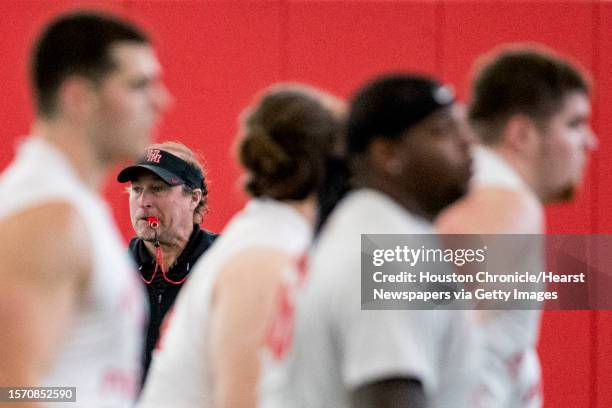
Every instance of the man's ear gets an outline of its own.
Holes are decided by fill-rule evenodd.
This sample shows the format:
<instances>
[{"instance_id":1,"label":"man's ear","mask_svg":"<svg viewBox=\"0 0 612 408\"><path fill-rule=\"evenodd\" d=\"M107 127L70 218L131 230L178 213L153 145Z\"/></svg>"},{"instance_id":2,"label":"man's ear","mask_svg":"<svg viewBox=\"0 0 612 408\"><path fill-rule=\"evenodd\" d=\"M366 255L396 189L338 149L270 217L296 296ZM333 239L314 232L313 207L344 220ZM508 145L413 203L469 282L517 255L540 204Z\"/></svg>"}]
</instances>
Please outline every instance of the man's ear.
<instances>
[{"instance_id":1,"label":"man's ear","mask_svg":"<svg viewBox=\"0 0 612 408\"><path fill-rule=\"evenodd\" d=\"M402 160L404 159L397 154L398 150L396 147L396 142L397 141L381 137L377 137L372 141L369 148L371 165L375 170L381 174L385 174L389 176L396 176L402 171Z\"/></svg>"},{"instance_id":2,"label":"man's ear","mask_svg":"<svg viewBox=\"0 0 612 408\"><path fill-rule=\"evenodd\" d=\"M540 144L540 132L537 125L533 119L524 114L515 114L509 118L502 132L502 140L505 146L521 155L525 155L529 156L537 149Z\"/></svg>"},{"instance_id":3,"label":"man's ear","mask_svg":"<svg viewBox=\"0 0 612 408\"><path fill-rule=\"evenodd\" d=\"M82 76L76 75L71 75L64 79L58 89L57 95L58 111L68 118L74 121L80 121L84 118L88 118L97 106L98 101L96 89L92 81Z\"/></svg>"},{"instance_id":4,"label":"man's ear","mask_svg":"<svg viewBox=\"0 0 612 408\"><path fill-rule=\"evenodd\" d=\"M201 189L193 189L191 195L190 209L195 210L200 202L203 194Z\"/></svg>"}]
</instances>

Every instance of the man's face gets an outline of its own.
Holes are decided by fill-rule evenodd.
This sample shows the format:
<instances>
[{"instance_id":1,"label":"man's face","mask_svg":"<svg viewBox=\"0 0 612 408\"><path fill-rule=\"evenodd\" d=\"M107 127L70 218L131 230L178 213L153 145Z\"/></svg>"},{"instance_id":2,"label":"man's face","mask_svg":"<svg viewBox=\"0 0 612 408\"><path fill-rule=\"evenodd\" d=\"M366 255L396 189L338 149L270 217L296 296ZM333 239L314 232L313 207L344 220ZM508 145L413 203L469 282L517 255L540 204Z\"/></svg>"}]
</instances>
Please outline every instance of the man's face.
<instances>
[{"instance_id":1,"label":"man's face","mask_svg":"<svg viewBox=\"0 0 612 408\"><path fill-rule=\"evenodd\" d=\"M169 93L161 81L161 67L153 50L149 45L137 43L123 42L111 47L109 53L115 64L115 68L105 76L97 88L97 103L94 111L93 140L102 155L102 159L108 161L137 158L152 141L153 134L161 115L166 109L170 101Z\"/></svg>"},{"instance_id":2,"label":"man's face","mask_svg":"<svg viewBox=\"0 0 612 408\"><path fill-rule=\"evenodd\" d=\"M577 187L582 180L589 152L596 148L597 140L589 124L590 110L590 104L586 94L579 92L569 93L565 98L561 111L552 116L541 135L541 147L539 151L538 176L540 189L543 193L542 197L545 202L568 201L575 195Z\"/></svg>"},{"instance_id":3,"label":"man's face","mask_svg":"<svg viewBox=\"0 0 612 408\"><path fill-rule=\"evenodd\" d=\"M452 107L441 109L434 113L418 125L410 129L400 141L398 147L397 156L402 162L401 183L410 191L416 192L416 197L421 207L433 217L439 213L442 209L461 197L466 193L472 170L472 161L470 153L470 147L474 140L471 132L468 128L465 117L465 108L461 105L455 103Z\"/></svg>"},{"instance_id":4,"label":"man's face","mask_svg":"<svg viewBox=\"0 0 612 408\"><path fill-rule=\"evenodd\" d=\"M143 169L132 182L129 192L129 201L131 221L135 232L138 237L148 241L153 241L156 237L155 231L149 225L147 217L156 217L160 220L157 230L157 238L163 243L173 243L178 236L182 239L188 239L193 227L194 201L192 195L184 193L183 186L170 186L157 176Z\"/></svg>"}]
</instances>

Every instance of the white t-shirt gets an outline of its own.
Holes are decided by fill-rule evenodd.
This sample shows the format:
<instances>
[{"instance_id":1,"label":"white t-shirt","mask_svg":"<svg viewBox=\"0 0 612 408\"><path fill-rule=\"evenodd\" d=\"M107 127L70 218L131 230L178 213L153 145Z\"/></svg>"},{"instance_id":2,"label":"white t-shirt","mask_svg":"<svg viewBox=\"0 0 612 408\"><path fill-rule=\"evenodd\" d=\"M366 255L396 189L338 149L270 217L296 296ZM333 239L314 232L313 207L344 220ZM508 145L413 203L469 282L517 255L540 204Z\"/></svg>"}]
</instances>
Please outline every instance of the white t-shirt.
<instances>
[{"instance_id":1,"label":"white t-shirt","mask_svg":"<svg viewBox=\"0 0 612 408\"><path fill-rule=\"evenodd\" d=\"M294 284L285 289L286 300L281 302L277 317L262 356L262 380L259 388L261 408L321 407L348 408L350 392L372 381L406 376L420 381L431 407L471 407L472 370L475 365L475 345L468 313L461 311L435 310L361 310L361 233L433 234L429 223L410 214L388 197L376 191L363 189L350 193L332 214L313 249L304 278L291 278Z\"/></svg>"},{"instance_id":2,"label":"white t-shirt","mask_svg":"<svg viewBox=\"0 0 612 408\"><path fill-rule=\"evenodd\" d=\"M542 406L541 381L540 365L536 349L541 314L540 310L476 310L485 343L483 371L481 377L484 382L480 397L482 407L517 408L537 408ZM500 187L520 192L533 198L533 202L540 202L512 167L493 151L483 146L476 146L473 151L475 170L471 183L472 188Z\"/></svg>"},{"instance_id":3,"label":"white t-shirt","mask_svg":"<svg viewBox=\"0 0 612 408\"><path fill-rule=\"evenodd\" d=\"M109 210L101 197L81 182L59 150L42 139L32 137L20 146L15 160L0 177L0 219L9 217L18 211L52 201L62 201L70 203L81 214L86 231L90 238L92 258L90 284L61 350L58 350L53 366L45 379L38 386L76 387L76 403L54 403L53 406L80 407L132 407L139 387L144 323L144 293Z\"/></svg>"},{"instance_id":4,"label":"white t-shirt","mask_svg":"<svg viewBox=\"0 0 612 408\"><path fill-rule=\"evenodd\" d=\"M206 354L209 346L209 312L211 292L218 274L222 268L235 254L250 248L271 248L286 252L297 260L304 253L312 237L312 229L303 216L286 204L270 199L253 199L230 222L211 248L199 259L191 273L190 277L179 295L169 318L164 324L169 324L167 332L163 334L160 349L154 351L151 367L139 405L143 408L192 407L206 408L212 406L212 384L214 380L210 372L209 361Z\"/></svg>"}]
</instances>

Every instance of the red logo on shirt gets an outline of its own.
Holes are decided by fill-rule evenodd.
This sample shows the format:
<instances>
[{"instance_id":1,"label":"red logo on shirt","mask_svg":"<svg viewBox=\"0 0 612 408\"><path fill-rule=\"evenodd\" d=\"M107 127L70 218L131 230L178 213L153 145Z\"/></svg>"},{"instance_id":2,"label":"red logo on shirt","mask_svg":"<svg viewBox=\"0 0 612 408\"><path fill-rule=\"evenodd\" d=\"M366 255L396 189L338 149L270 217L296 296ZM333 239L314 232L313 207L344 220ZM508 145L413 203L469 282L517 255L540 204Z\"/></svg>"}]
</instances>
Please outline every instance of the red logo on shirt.
<instances>
[{"instance_id":1,"label":"red logo on shirt","mask_svg":"<svg viewBox=\"0 0 612 408\"><path fill-rule=\"evenodd\" d=\"M122 395L128 398L132 399L136 396L138 388L137 376L135 371L119 368L109 368L104 373L102 377L101 392Z\"/></svg>"},{"instance_id":2,"label":"red logo on shirt","mask_svg":"<svg viewBox=\"0 0 612 408\"><path fill-rule=\"evenodd\" d=\"M268 327L264 341L265 346L270 352L275 359L280 360L285 356L293 343L295 315L295 294L302 287L307 275L307 258L304 254L297 262L296 281L292 282L283 282L277 293L276 306L271 323Z\"/></svg>"},{"instance_id":3,"label":"red logo on shirt","mask_svg":"<svg viewBox=\"0 0 612 408\"><path fill-rule=\"evenodd\" d=\"M146 160L148 162L159 163L161 158L162 157L159 149L151 149L147 151Z\"/></svg>"},{"instance_id":4,"label":"red logo on shirt","mask_svg":"<svg viewBox=\"0 0 612 408\"><path fill-rule=\"evenodd\" d=\"M520 351L513 354L507 359L506 364L509 376L514 380L518 378L523 361L525 356L523 351Z\"/></svg>"},{"instance_id":5,"label":"red logo on shirt","mask_svg":"<svg viewBox=\"0 0 612 408\"><path fill-rule=\"evenodd\" d=\"M277 360L281 360L289 349L293 340L294 328L294 306L293 299L290 297L288 287L284 285L280 287L277 296L277 302L276 306L275 317L269 326L265 338L265 346Z\"/></svg>"}]
</instances>

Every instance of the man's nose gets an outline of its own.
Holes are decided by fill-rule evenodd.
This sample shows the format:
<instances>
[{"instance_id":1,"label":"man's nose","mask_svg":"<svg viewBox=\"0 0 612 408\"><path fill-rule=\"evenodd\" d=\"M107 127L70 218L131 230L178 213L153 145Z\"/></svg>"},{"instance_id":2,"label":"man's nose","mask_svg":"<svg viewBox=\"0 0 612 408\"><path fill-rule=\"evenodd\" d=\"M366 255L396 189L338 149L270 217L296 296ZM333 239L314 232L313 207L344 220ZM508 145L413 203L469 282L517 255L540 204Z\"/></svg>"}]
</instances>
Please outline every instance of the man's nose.
<instances>
[{"instance_id":1,"label":"man's nose","mask_svg":"<svg viewBox=\"0 0 612 408\"><path fill-rule=\"evenodd\" d=\"M151 194L146 190L144 190L139 196L137 199L138 205L141 207L147 208L151 208L152 206L152 194Z\"/></svg>"},{"instance_id":2,"label":"man's nose","mask_svg":"<svg viewBox=\"0 0 612 408\"><path fill-rule=\"evenodd\" d=\"M596 134L591 127L589 127L586 134L585 139L584 145L586 150L591 151L592 151L597 149L599 144L599 139Z\"/></svg>"},{"instance_id":3,"label":"man's nose","mask_svg":"<svg viewBox=\"0 0 612 408\"><path fill-rule=\"evenodd\" d=\"M156 111L163 112L167 110L173 105L174 99L171 93L163 83L159 83L161 84L157 85L154 91L152 100L155 107Z\"/></svg>"}]
</instances>

